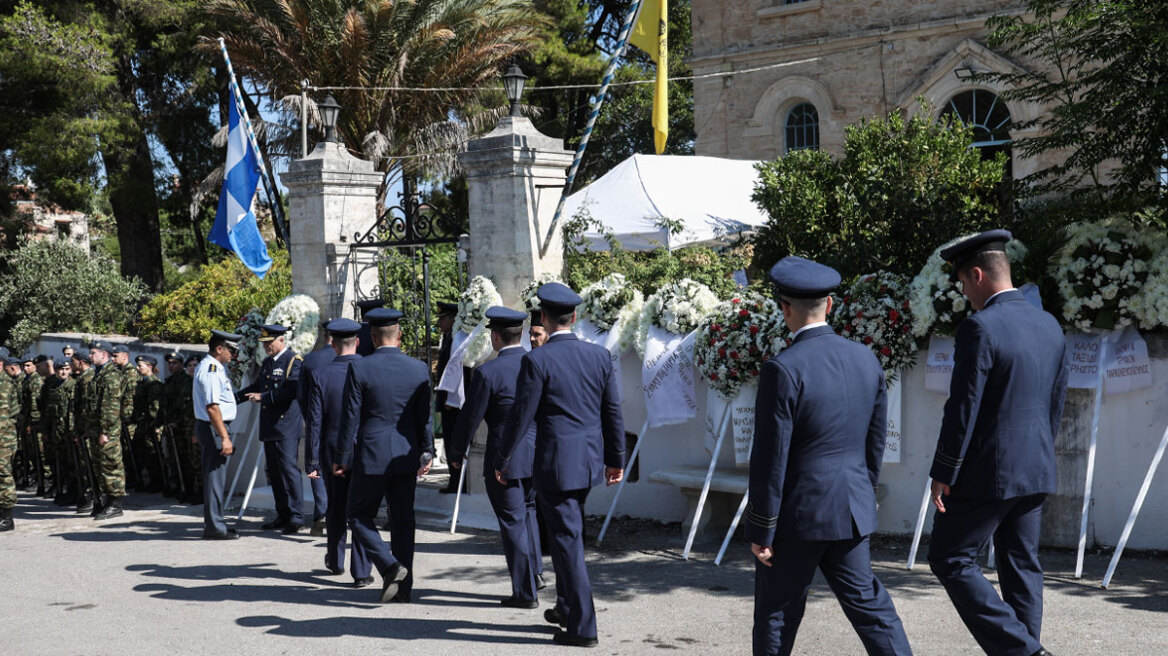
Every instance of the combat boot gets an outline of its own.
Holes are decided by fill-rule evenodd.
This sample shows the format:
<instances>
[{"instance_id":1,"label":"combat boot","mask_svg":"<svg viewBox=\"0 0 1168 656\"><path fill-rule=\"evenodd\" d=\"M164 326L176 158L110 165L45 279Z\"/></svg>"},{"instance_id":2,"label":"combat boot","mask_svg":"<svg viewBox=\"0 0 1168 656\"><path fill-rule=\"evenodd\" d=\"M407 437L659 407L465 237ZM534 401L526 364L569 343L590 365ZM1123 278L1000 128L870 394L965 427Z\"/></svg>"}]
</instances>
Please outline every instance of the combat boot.
<instances>
[{"instance_id":1,"label":"combat boot","mask_svg":"<svg viewBox=\"0 0 1168 656\"><path fill-rule=\"evenodd\" d=\"M90 513L91 517L94 517L103 511L110 501L110 497L103 493L94 503L93 507Z\"/></svg>"},{"instance_id":2,"label":"combat boot","mask_svg":"<svg viewBox=\"0 0 1168 656\"><path fill-rule=\"evenodd\" d=\"M90 514L93 510L96 504L87 490L83 490L79 493L78 506L77 504L76 514Z\"/></svg>"},{"instance_id":3,"label":"combat boot","mask_svg":"<svg viewBox=\"0 0 1168 656\"><path fill-rule=\"evenodd\" d=\"M101 511L93 517L96 521L100 521L122 516L123 512L121 505L122 497L114 497L106 495L107 501Z\"/></svg>"},{"instance_id":4,"label":"combat boot","mask_svg":"<svg viewBox=\"0 0 1168 656\"><path fill-rule=\"evenodd\" d=\"M0 532L2 532L14 530L14 522L11 508L0 508Z\"/></svg>"}]
</instances>

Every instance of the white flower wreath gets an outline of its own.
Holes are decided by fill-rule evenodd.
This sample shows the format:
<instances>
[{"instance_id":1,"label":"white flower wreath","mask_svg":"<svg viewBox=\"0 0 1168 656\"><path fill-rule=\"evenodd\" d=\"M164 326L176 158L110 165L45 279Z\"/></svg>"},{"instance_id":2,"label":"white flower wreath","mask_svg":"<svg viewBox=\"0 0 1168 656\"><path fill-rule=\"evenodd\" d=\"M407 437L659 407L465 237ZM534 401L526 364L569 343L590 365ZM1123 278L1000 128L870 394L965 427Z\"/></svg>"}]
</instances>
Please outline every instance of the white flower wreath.
<instances>
[{"instance_id":1,"label":"white flower wreath","mask_svg":"<svg viewBox=\"0 0 1168 656\"><path fill-rule=\"evenodd\" d=\"M837 332L846 338L861 342L872 349L889 379L893 379L900 371L914 365L918 349L913 329L914 321L908 296L909 281L907 276L882 271L861 276L843 292L838 306L833 312L830 321Z\"/></svg>"},{"instance_id":2,"label":"white flower wreath","mask_svg":"<svg viewBox=\"0 0 1168 656\"><path fill-rule=\"evenodd\" d=\"M474 276L467 288L460 296L458 313L452 330L470 335L476 327L486 324L485 312L492 306L502 305L502 299L492 281L484 276ZM488 356L491 351L490 332L482 329L463 354L463 365L474 366Z\"/></svg>"},{"instance_id":3,"label":"white flower wreath","mask_svg":"<svg viewBox=\"0 0 1168 656\"><path fill-rule=\"evenodd\" d=\"M260 335L262 325L266 323L264 315L255 307L242 317L237 325L235 332L243 337L239 344L239 352L229 365L229 370L235 384L240 384L245 374L254 368L258 368L265 355L258 340Z\"/></svg>"},{"instance_id":4,"label":"white flower wreath","mask_svg":"<svg viewBox=\"0 0 1168 656\"><path fill-rule=\"evenodd\" d=\"M709 387L726 399L733 399L744 385L756 384L764 362L785 346L782 337L784 323L777 304L771 299L752 294L747 294L717 304L710 315L703 319L695 341L695 364Z\"/></svg>"},{"instance_id":5,"label":"white flower wreath","mask_svg":"<svg viewBox=\"0 0 1168 656\"><path fill-rule=\"evenodd\" d=\"M1128 308L1132 314L1139 322L1139 327L1145 330L1150 330L1163 327L1168 327L1168 249L1164 249L1149 265L1151 273L1144 283L1140 292L1128 300Z\"/></svg>"},{"instance_id":6,"label":"white flower wreath","mask_svg":"<svg viewBox=\"0 0 1168 656\"><path fill-rule=\"evenodd\" d=\"M655 325L671 333L683 335L695 330L703 318L711 313L719 300L708 287L691 279L686 278L679 281L665 285L647 299L638 326L635 344L639 354L644 355L650 327Z\"/></svg>"},{"instance_id":7,"label":"white flower wreath","mask_svg":"<svg viewBox=\"0 0 1168 656\"><path fill-rule=\"evenodd\" d=\"M290 329L286 339L287 347L292 349L295 353L303 355L311 351L317 340L320 317L320 308L312 297L302 294L292 294L279 301L267 315L265 323L282 325Z\"/></svg>"},{"instance_id":8,"label":"white flower wreath","mask_svg":"<svg viewBox=\"0 0 1168 656\"><path fill-rule=\"evenodd\" d=\"M637 335L644 305L643 294L627 282L626 276L618 273L613 273L590 285L581 292L582 302L578 309L579 316L588 319L602 331L609 331L619 327L618 347L622 352L629 347L630 343Z\"/></svg>"},{"instance_id":9,"label":"white flower wreath","mask_svg":"<svg viewBox=\"0 0 1168 656\"><path fill-rule=\"evenodd\" d=\"M545 284L552 282L562 282L561 278L557 275L553 273L542 273L534 280L524 287L520 294L520 297L526 311L529 313L540 309L540 301L536 295L540 287Z\"/></svg>"}]
</instances>

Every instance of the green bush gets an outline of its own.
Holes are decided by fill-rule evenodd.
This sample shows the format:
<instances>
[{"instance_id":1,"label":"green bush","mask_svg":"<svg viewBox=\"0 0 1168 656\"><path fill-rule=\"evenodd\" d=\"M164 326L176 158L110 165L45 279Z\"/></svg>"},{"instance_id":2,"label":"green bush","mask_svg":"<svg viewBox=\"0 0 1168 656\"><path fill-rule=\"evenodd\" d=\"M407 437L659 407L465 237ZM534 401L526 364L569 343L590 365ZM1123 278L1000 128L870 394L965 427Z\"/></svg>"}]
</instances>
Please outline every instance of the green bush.
<instances>
[{"instance_id":1,"label":"green bush","mask_svg":"<svg viewBox=\"0 0 1168 656\"><path fill-rule=\"evenodd\" d=\"M125 330L145 292L144 286L137 280L128 281L122 278L115 261L100 255L91 256L86 250L61 242L24 240L17 250L6 253L0 261L3 283L0 287L0 338L15 351L24 350L44 332L114 333Z\"/></svg>"},{"instance_id":2,"label":"green bush","mask_svg":"<svg viewBox=\"0 0 1168 656\"><path fill-rule=\"evenodd\" d=\"M908 122L895 112L882 120L865 120L847 128L843 158L836 160L824 152L803 150L758 166L760 176L753 198L769 216L768 224L755 235L754 271L760 273L784 256L797 254L836 267L846 279L880 270L914 276L937 245L962 234L996 226L1000 219L999 202L1005 162L1004 153L984 162L979 151L971 148L972 131L960 125L933 122L926 106Z\"/></svg>"},{"instance_id":3,"label":"green bush","mask_svg":"<svg viewBox=\"0 0 1168 656\"><path fill-rule=\"evenodd\" d=\"M621 273L647 297L666 284L685 278L689 278L706 285L720 298L727 298L740 289L732 274L747 267L750 261L749 246L742 245L717 250L702 246L690 246L671 251L664 247L649 251L629 251L622 248L610 232L604 235L609 248L605 251L592 250L584 246L583 234L590 229L606 232L603 224L593 218L585 211L564 224L564 280L573 289L579 290L612 273ZM681 228L670 225L671 229Z\"/></svg>"},{"instance_id":4,"label":"green bush","mask_svg":"<svg viewBox=\"0 0 1168 656\"><path fill-rule=\"evenodd\" d=\"M197 278L169 292L156 296L142 308L137 324L138 333L146 339L185 343L202 343L208 340L212 329L233 330L241 318L253 307L265 314L281 299L291 293L291 270L287 250L272 250L273 265L262 281L250 271L236 258L232 257L202 267Z\"/></svg>"},{"instance_id":5,"label":"green bush","mask_svg":"<svg viewBox=\"0 0 1168 656\"><path fill-rule=\"evenodd\" d=\"M382 251L379 264L379 276L381 295L388 305L404 312L406 316L402 324L402 350L424 359L424 345L426 324L424 312L424 294L422 252L420 247L408 248L387 248ZM431 347L438 347L441 335L434 329L439 301L457 302L460 294L467 283L466 276L457 260L457 246L453 244L437 244L425 247L429 258L430 290L430 329L434 331L431 338Z\"/></svg>"}]
</instances>

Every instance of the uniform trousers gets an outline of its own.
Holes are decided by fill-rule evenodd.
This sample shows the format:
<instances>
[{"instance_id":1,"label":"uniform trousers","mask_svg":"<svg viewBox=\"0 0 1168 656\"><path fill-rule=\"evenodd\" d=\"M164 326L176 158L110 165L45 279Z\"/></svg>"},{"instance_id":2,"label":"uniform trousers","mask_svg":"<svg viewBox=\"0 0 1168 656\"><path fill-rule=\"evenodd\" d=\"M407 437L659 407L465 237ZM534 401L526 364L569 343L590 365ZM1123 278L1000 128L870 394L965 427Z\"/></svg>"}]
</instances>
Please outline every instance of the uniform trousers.
<instances>
[{"instance_id":1,"label":"uniform trousers","mask_svg":"<svg viewBox=\"0 0 1168 656\"><path fill-rule=\"evenodd\" d=\"M383 577L396 562L408 569L408 576L399 584L399 594L408 594L412 590L414 578L413 565L415 542L415 526L414 503L416 487L416 472L407 472L400 474L379 474L373 475L352 473L348 491L347 516L354 544L363 547L370 561ZM375 518L383 497L389 501L390 544L385 543L375 523Z\"/></svg>"},{"instance_id":2,"label":"uniform trousers","mask_svg":"<svg viewBox=\"0 0 1168 656\"><path fill-rule=\"evenodd\" d=\"M326 489L330 502L325 512L327 542L325 558L326 567L330 569L344 569L348 527L346 512L348 501L350 482L348 478L335 476L329 471L324 471L320 480ZM371 565L364 546L354 540L352 546L352 557L350 561L350 572L355 580L368 577L371 571Z\"/></svg>"},{"instance_id":3,"label":"uniform trousers","mask_svg":"<svg viewBox=\"0 0 1168 656\"><path fill-rule=\"evenodd\" d=\"M571 637L597 638L596 618L590 583L586 568L583 531L584 525L583 508L589 489L567 491L539 491L537 495L538 501L543 510L551 538L551 555L556 578L557 603L556 608L567 621L566 632Z\"/></svg>"},{"instance_id":4,"label":"uniform trousers","mask_svg":"<svg viewBox=\"0 0 1168 656\"><path fill-rule=\"evenodd\" d=\"M227 530L223 515L226 491L227 464L229 457L220 453L222 442L219 436L215 435L209 422L196 419L195 434L202 450L203 493L204 509L204 529L206 533L224 534ZM231 422L224 422L229 427Z\"/></svg>"},{"instance_id":5,"label":"uniform trousers","mask_svg":"<svg viewBox=\"0 0 1168 656\"><path fill-rule=\"evenodd\" d=\"M314 522L325 517L327 513L329 496L327 486L323 477L315 479L309 479L312 494L314 502L313 517Z\"/></svg>"},{"instance_id":6,"label":"uniform trousers","mask_svg":"<svg viewBox=\"0 0 1168 656\"><path fill-rule=\"evenodd\" d=\"M272 487L278 520L300 525L304 524L304 517L300 507L302 496L302 485L301 472L297 462L299 437L277 440L263 441L263 446L267 476Z\"/></svg>"},{"instance_id":7,"label":"uniform trousers","mask_svg":"<svg viewBox=\"0 0 1168 656\"><path fill-rule=\"evenodd\" d=\"M1030 656L1041 649L1040 637L1043 605L1043 573L1038 557L1042 505L1046 495L1038 494L1002 500L975 500L944 497L946 512L935 515L928 557L931 569L944 586L959 615L983 650L991 656ZM979 553L993 538L1001 597L985 577L976 561Z\"/></svg>"},{"instance_id":8,"label":"uniform trousers","mask_svg":"<svg viewBox=\"0 0 1168 656\"><path fill-rule=\"evenodd\" d=\"M540 563L542 559L536 515L536 496L531 478L508 481L507 485L502 485L491 475L484 477L486 491L499 523L503 548L512 586L512 597L528 601L537 599L535 576L541 573Z\"/></svg>"},{"instance_id":9,"label":"uniform trousers","mask_svg":"<svg viewBox=\"0 0 1168 656\"><path fill-rule=\"evenodd\" d=\"M869 655L905 656L912 654L902 624L889 594L871 571L868 535L844 540L821 541L775 540L770 568L756 561L753 656L789 655L805 610L806 601L816 568L822 572Z\"/></svg>"}]
</instances>

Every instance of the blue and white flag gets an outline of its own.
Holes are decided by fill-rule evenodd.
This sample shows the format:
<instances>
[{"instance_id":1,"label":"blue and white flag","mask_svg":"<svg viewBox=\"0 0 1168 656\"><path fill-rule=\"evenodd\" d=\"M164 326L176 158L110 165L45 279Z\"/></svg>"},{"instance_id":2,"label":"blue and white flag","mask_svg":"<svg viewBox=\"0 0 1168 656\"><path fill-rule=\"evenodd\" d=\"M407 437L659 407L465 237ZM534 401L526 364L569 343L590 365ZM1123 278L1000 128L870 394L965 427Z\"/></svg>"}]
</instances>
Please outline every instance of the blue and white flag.
<instances>
[{"instance_id":1,"label":"blue and white flag","mask_svg":"<svg viewBox=\"0 0 1168 656\"><path fill-rule=\"evenodd\" d=\"M251 146L236 103L232 101L229 105L229 129L225 175L214 224L208 238L212 242L234 252L249 269L262 279L273 263L259 229L254 212L254 201L261 172L255 151Z\"/></svg>"}]
</instances>

